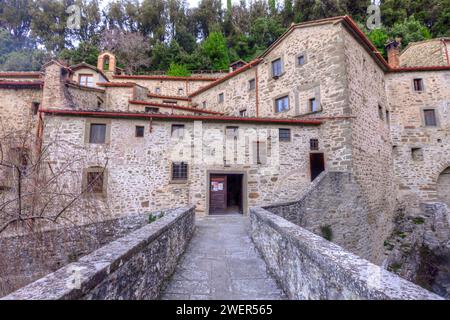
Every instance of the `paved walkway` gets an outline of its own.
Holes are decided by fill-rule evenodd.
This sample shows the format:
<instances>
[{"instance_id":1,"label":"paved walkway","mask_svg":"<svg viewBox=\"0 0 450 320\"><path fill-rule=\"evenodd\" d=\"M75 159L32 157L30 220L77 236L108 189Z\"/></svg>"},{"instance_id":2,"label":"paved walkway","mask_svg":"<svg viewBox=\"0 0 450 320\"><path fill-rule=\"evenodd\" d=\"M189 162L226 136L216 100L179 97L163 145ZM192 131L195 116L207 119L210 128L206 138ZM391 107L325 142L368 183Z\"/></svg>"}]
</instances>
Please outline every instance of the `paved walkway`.
<instances>
[{"instance_id":1,"label":"paved walkway","mask_svg":"<svg viewBox=\"0 0 450 320\"><path fill-rule=\"evenodd\" d=\"M285 299L284 295L277 285L275 281L267 272L265 262L261 259L248 234L248 218L241 215L199 217L196 222L196 231L185 253L181 259L173 276L163 294L162 299L190 299L194 300L207 299L231 299L235 300L260 299Z\"/></svg>"}]
</instances>

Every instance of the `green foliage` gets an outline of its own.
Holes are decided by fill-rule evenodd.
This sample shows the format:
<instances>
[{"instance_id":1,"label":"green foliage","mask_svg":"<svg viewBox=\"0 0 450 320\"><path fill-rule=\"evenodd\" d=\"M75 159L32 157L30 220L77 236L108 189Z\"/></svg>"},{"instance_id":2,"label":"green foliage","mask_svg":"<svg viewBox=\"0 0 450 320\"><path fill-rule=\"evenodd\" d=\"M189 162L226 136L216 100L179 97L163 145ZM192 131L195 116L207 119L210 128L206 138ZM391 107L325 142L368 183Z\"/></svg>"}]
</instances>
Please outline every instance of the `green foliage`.
<instances>
[{"instance_id":1,"label":"green foliage","mask_svg":"<svg viewBox=\"0 0 450 320\"><path fill-rule=\"evenodd\" d=\"M381 28L377 29L375 29L371 31L367 34L368 37L381 54L386 58L387 58L386 53L385 46L389 39L389 35L385 29Z\"/></svg>"},{"instance_id":2,"label":"green foliage","mask_svg":"<svg viewBox=\"0 0 450 320\"><path fill-rule=\"evenodd\" d=\"M33 57L37 48L45 48L48 54L59 57L73 63L84 61L95 65L98 50L108 49L117 54L119 66L126 67L128 72L155 70L167 70L172 63L186 66L188 70L201 69L215 70L228 68L228 62L240 59L249 61L265 50L272 43L294 22L301 22L341 15L350 15L363 28L368 17L366 10L372 0L265 0L243 1L201 0L196 8L188 8L187 2L182 0L108 0L105 9L99 10L99 0L1 0L0 5L0 65L4 68L11 68L23 62L27 68L37 68L32 64L40 60ZM401 36L403 48L412 41L418 41L436 37L450 36L450 0L382 0L381 7L383 28L371 31L363 30L383 55L386 40ZM81 6L81 28L74 30L66 28L68 15L65 10L71 3ZM120 30L124 37L112 37L105 39L105 33L112 30ZM114 43L111 47L104 43ZM226 2L226 8L221 7Z\"/></svg>"},{"instance_id":3,"label":"green foliage","mask_svg":"<svg viewBox=\"0 0 450 320\"><path fill-rule=\"evenodd\" d=\"M171 63L167 72L167 75L172 76L190 76L191 74L189 70L187 69L186 65L174 63Z\"/></svg>"},{"instance_id":4,"label":"green foliage","mask_svg":"<svg viewBox=\"0 0 450 320\"><path fill-rule=\"evenodd\" d=\"M425 221L425 219L421 217L414 217L412 220L413 223L417 225L423 224Z\"/></svg>"},{"instance_id":5,"label":"green foliage","mask_svg":"<svg viewBox=\"0 0 450 320\"><path fill-rule=\"evenodd\" d=\"M100 52L97 46L91 43L87 42L83 42L78 45L78 47L74 49L63 49L59 55L59 58L66 61L70 64L78 64L82 62L85 62L92 65L97 66L97 59Z\"/></svg>"},{"instance_id":6,"label":"green foliage","mask_svg":"<svg viewBox=\"0 0 450 320\"><path fill-rule=\"evenodd\" d=\"M213 70L227 70L229 66L230 62L227 45L225 38L222 33L218 32L211 32L209 35L201 45L201 51L210 61L210 68Z\"/></svg>"},{"instance_id":7,"label":"green foliage","mask_svg":"<svg viewBox=\"0 0 450 320\"><path fill-rule=\"evenodd\" d=\"M402 37L402 46L405 47L411 42L422 41L422 40L431 39L431 34L427 27L413 17L409 18L403 22L395 23L389 33L394 37Z\"/></svg>"},{"instance_id":8,"label":"green foliage","mask_svg":"<svg viewBox=\"0 0 450 320\"><path fill-rule=\"evenodd\" d=\"M323 238L329 241L332 241L333 235L332 229L330 225L320 226L321 233Z\"/></svg>"}]
</instances>

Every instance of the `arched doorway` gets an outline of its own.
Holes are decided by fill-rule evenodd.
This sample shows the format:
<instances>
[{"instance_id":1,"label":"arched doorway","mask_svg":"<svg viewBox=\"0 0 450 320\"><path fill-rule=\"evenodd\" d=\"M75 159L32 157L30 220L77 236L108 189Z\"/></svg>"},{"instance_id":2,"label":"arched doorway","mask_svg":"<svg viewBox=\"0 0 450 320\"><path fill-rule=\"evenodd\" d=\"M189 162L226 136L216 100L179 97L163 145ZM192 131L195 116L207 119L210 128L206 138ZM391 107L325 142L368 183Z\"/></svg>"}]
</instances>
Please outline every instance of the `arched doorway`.
<instances>
[{"instance_id":1,"label":"arched doorway","mask_svg":"<svg viewBox=\"0 0 450 320\"><path fill-rule=\"evenodd\" d=\"M437 183L437 191L438 201L446 203L450 208L450 167L448 167L443 171L442 171L438 178Z\"/></svg>"}]
</instances>

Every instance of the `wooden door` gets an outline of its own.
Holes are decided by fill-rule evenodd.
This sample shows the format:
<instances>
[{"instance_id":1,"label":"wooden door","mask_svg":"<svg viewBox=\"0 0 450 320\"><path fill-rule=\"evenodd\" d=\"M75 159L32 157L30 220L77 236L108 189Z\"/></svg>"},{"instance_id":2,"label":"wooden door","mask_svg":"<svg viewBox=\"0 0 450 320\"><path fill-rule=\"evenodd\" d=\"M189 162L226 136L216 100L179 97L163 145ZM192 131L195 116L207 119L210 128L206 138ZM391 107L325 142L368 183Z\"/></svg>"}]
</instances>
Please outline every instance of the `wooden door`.
<instances>
[{"instance_id":1,"label":"wooden door","mask_svg":"<svg viewBox=\"0 0 450 320\"><path fill-rule=\"evenodd\" d=\"M210 181L210 213L212 214L225 213L227 206L227 176L211 176Z\"/></svg>"},{"instance_id":2,"label":"wooden door","mask_svg":"<svg viewBox=\"0 0 450 320\"><path fill-rule=\"evenodd\" d=\"M310 156L310 163L311 181L312 181L325 170L324 159L324 154L322 153L311 153Z\"/></svg>"}]
</instances>

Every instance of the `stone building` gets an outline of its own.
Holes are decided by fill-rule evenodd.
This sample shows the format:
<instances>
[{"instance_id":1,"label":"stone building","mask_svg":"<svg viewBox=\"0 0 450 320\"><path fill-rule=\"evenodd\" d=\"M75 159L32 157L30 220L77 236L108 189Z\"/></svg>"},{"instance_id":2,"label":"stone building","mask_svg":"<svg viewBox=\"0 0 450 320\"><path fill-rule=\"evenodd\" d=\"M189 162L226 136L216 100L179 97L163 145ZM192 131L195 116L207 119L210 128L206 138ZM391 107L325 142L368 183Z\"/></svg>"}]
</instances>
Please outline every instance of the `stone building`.
<instances>
[{"instance_id":1,"label":"stone building","mask_svg":"<svg viewBox=\"0 0 450 320\"><path fill-rule=\"evenodd\" d=\"M338 17L292 25L283 35L255 60L241 65L227 74L199 74L188 77L173 77L161 75L125 75L117 68L114 55L108 52L100 55L97 67L83 63L72 67L52 60L38 73L0 73L1 130L16 130L29 123L36 127L43 146L55 136L60 137L69 151L86 156L86 166L74 168L80 177L71 187L95 194L100 220L142 212L171 208L189 204L195 205L198 215L233 213L247 214L249 206L262 206L299 200L312 187L311 182L332 173L352 200L336 203L331 193L321 187L315 195L321 203L306 209L316 224L315 231L325 226L333 228L336 243L378 264L383 261L384 241L391 233L394 226L394 215L400 205L412 214L420 214L420 203L430 201L441 201L450 205L450 146L449 142L450 64L448 60L448 38L409 45L401 54L399 43L388 44L389 62L385 60L349 17ZM432 51L436 59L418 55L421 45ZM83 224L83 213L74 211L71 215ZM7 186L2 186L3 193L9 192Z\"/></svg>"}]
</instances>

